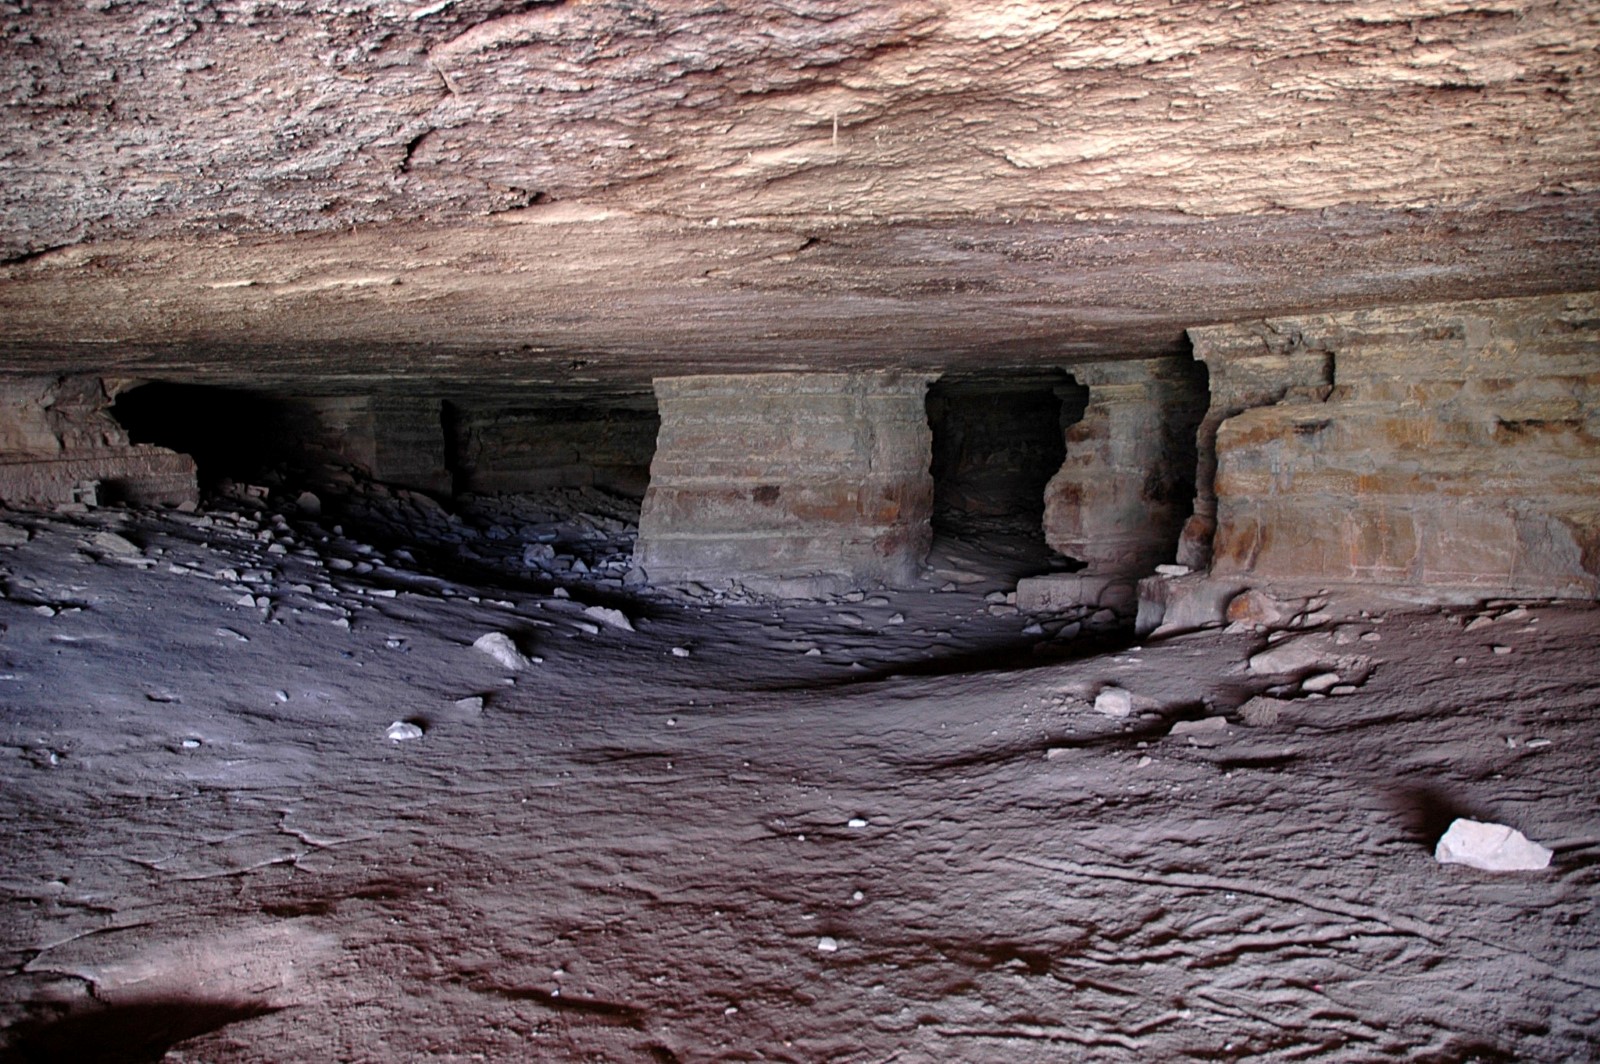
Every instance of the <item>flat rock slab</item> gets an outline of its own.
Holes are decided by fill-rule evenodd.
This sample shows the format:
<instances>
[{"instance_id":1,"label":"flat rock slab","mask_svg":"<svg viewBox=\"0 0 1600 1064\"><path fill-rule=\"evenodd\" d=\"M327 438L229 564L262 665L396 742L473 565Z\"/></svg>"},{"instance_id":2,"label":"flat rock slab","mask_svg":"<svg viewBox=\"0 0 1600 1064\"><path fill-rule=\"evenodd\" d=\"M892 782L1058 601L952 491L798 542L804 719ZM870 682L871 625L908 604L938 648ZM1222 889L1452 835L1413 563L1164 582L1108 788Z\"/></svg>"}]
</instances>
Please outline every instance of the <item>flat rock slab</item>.
<instances>
[{"instance_id":1,"label":"flat rock slab","mask_svg":"<svg viewBox=\"0 0 1600 1064\"><path fill-rule=\"evenodd\" d=\"M1442 864L1460 864L1486 871L1532 871L1548 868L1553 851L1526 838L1521 832L1504 825L1457 818L1436 845L1435 857Z\"/></svg>"}]
</instances>

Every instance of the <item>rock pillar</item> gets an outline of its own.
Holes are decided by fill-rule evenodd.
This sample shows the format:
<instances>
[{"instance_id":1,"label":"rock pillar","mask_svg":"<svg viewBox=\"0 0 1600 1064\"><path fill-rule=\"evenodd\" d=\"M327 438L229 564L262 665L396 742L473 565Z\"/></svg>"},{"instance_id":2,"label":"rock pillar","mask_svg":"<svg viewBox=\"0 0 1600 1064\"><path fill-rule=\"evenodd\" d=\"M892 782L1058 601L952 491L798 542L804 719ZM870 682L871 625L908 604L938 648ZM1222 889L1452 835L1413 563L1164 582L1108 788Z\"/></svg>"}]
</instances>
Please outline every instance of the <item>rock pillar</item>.
<instances>
[{"instance_id":1,"label":"rock pillar","mask_svg":"<svg viewBox=\"0 0 1600 1064\"><path fill-rule=\"evenodd\" d=\"M1053 549L1085 563L1090 574L1131 577L1147 575L1158 564L1172 560L1180 532L1191 505L1195 464L1195 431L1207 401L1202 373L1187 359L1176 357L1071 366L1071 373L1090 390L1084 417L1067 429L1065 463L1045 488L1044 536Z\"/></svg>"},{"instance_id":2,"label":"rock pillar","mask_svg":"<svg viewBox=\"0 0 1600 1064\"><path fill-rule=\"evenodd\" d=\"M903 586L916 580L931 541L931 436L925 412L925 391L932 377L906 374L773 374L664 378L654 381L662 425L642 509L636 561L652 583L669 585L696 582L713 588L740 584L762 593L801 597L884 583Z\"/></svg>"},{"instance_id":3,"label":"rock pillar","mask_svg":"<svg viewBox=\"0 0 1600 1064\"><path fill-rule=\"evenodd\" d=\"M1263 336L1287 338L1290 353L1313 352L1331 367L1331 388L1290 389L1281 401L1230 416L1216 429L1215 530L1211 573L1270 582L1343 582L1435 589L1446 597L1525 596L1595 597L1600 591L1600 292L1571 295L1411 306L1214 327L1191 333L1214 367L1233 351L1260 352Z\"/></svg>"},{"instance_id":4,"label":"rock pillar","mask_svg":"<svg viewBox=\"0 0 1600 1064\"><path fill-rule=\"evenodd\" d=\"M108 413L114 393L99 377L23 378L0 382L0 502L15 507L50 506L76 502L91 503L124 502L139 505L176 505L197 503L198 491L195 462L188 456L160 447L131 444L127 433Z\"/></svg>"},{"instance_id":5,"label":"rock pillar","mask_svg":"<svg viewBox=\"0 0 1600 1064\"><path fill-rule=\"evenodd\" d=\"M1210 566L1212 542L1216 527L1215 479L1217 464L1216 437L1222 422L1248 409L1283 402L1320 402L1328 396L1332 383L1332 353L1312 345L1308 347L1299 331L1278 332L1264 322L1245 327L1189 330L1195 359L1206 364L1208 371L1209 405L1196 433L1195 497L1191 513L1182 531L1175 561L1197 571Z\"/></svg>"}]
</instances>

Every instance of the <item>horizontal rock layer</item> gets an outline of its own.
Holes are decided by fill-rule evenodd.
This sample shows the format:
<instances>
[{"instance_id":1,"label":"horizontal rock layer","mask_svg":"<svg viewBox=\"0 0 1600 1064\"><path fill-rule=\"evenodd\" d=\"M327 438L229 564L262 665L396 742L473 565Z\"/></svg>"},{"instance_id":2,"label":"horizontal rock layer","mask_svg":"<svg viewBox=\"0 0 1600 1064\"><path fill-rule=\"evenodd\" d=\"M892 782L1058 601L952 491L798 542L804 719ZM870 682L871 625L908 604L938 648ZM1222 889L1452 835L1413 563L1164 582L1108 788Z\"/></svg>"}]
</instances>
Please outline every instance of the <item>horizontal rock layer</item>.
<instances>
[{"instance_id":1,"label":"horizontal rock layer","mask_svg":"<svg viewBox=\"0 0 1600 1064\"><path fill-rule=\"evenodd\" d=\"M780 594L807 594L853 588L876 582L907 585L916 579L930 544L933 485L930 474L931 438L924 407L927 378L892 374L769 374L657 380L661 430L641 514L636 560L653 583L725 586L735 582Z\"/></svg>"},{"instance_id":2,"label":"horizontal rock layer","mask_svg":"<svg viewBox=\"0 0 1600 1064\"><path fill-rule=\"evenodd\" d=\"M1480 589L1483 593L1593 597L1600 591L1600 298L1592 294L1400 308L1192 330L1197 352L1209 362L1265 356L1326 366L1327 384L1229 417L1216 432L1214 574Z\"/></svg>"}]
</instances>

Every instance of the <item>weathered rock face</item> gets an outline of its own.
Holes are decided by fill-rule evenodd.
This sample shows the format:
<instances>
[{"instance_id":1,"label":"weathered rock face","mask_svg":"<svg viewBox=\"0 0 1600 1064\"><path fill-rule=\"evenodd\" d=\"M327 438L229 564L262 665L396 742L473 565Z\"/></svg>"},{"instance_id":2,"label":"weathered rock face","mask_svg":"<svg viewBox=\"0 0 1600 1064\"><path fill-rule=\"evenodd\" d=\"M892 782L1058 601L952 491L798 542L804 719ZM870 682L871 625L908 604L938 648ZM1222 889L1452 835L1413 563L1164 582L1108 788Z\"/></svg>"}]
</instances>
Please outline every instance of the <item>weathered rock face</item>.
<instances>
[{"instance_id":1,"label":"weathered rock face","mask_svg":"<svg viewBox=\"0 0 1600 1064\"><path fill-rule=\"evenodd\" d=\"M662 427L641 514L636 560L653 583L727 586L736 582L759 591L796 596L857 588L876 582L905 585L915 580L929 547L933 486L929 471L931 436L925 413L926 377L891 374L769 374L662 379L655 382Z\"/></svg>"},{"instance_id":2,"label":"weathered rock face","mask_svg":"<svg viewBox=\"0 0 1600 1064\"><path fill-rule=\"evenodd\" d=\"M127 433L107 412L114 396L98 377L0 381L0 504L21 507L79 502L126 502L148 505L194 503L198 499L195 465L191 458L160 447L130 445Z\"/></svg>"},{"instance_id":3,"label":"weathered rock face","mask_svg":"<svg viewBox=\"0 0 1600 1064\"><path fill-rule=\"evenodd\" d=\"M517 492L550 487L593 486L633 496L644 494L660 422L652 405L539 405L533 399L520 403L449 402L446 409L448 461L458 490L478 493Z\"/></svg>"},{"instance_id":4,"label":"weathered rock face","mask_svg":"<svg viewBox=\"0 0 1600 1064\"><path fill-rule=\"evenodd\" d=\"M1216 526L1212 563L1214 574L1475 590L1479 593L1593 597L1600 591L1600 300L1593 294L1409 307L1193 329L1197 356L1214 366L1277 367L1283 399L1229 416L1216 431ZM1225 410L1248 399L1239 390L1217 395ZM1250 394L1264 398L1280 388L1261 387Z\"/></svg>"},{"instance_id":5,"label":"weathered rock face","mask_svg":"<svg viewBox=\"0 0 1600 1064\"><path fill-rule=\"evenodd\" d=\"M354 466L378 480L396 486L444 495L452 491L452 478L446 464L441 399L426 397L383 395L296 398L286 401L286 425L294 435L296 444L311 451L322 450L330 456Z\"/></svg>"},{"instance_id":6,"label":"weathered rock face","mask_svg":"<svg viewBox=\"0 0 1600 1064\"><path fill-rule=\"evenodd\" d=\"M296 378L555 381L762 370L981 369L1179 352L1185 325L1385 303L1558 291L1600 282L1600 69L1595 5L1559 0L1426 0L1408 5L1277 0L1236 8L1140 0L1111 4L901 2L529 3L524 0L320 0L299 4L101 1L10 5L1 20L0 244L5 366L43 374L71 368L170 379Z\"/></svg>"},{"instance_id":7,"label":"weathered rock face","mask_svg":"<svg viewBox=\"0 0 1600 1064\"><path fill-rule=\"evenodd\" d=\"M1044 533L1053 549L1085 563L1091 573L1137 577L1149 574L1157 564L1171 561L1194 494L1195 431L1207 404L1204 374L1186 359L1174 358L1074 366L1073 375L1090 390L1083 418L1066 431L1066 458L1045 489Z\"/></svg>"}]
</instances>

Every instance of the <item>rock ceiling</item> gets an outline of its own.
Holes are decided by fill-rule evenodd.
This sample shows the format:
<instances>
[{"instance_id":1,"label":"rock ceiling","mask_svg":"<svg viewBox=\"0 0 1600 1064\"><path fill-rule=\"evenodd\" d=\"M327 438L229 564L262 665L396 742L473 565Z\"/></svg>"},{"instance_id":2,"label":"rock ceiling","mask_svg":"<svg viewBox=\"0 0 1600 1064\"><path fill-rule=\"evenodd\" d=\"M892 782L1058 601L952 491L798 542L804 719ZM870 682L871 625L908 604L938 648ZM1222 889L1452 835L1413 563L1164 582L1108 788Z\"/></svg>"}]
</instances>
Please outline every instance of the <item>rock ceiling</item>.
<instances>
[{"instance_id":1,"label":"rock ceiling","mask_svg":"<svg viewBox=\"0 0 1600 1064\"><path fill-rule=\"evenodd\" d=\"M1182 350L1184 326L1269 314L1418 300L1516 295L1600 286L1600 8L1589 0L917 3L787 0L524 3L501 0L15 0L2 4L4 110L0 112L0 366L204 380L641 382L657 372L903 366L971 372Z\"/></svg>"}]
</instances>

